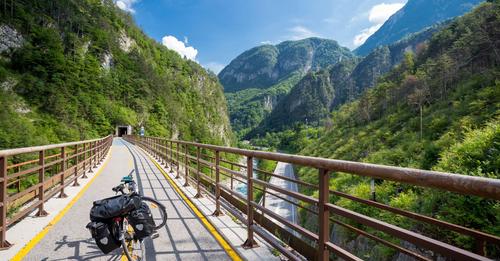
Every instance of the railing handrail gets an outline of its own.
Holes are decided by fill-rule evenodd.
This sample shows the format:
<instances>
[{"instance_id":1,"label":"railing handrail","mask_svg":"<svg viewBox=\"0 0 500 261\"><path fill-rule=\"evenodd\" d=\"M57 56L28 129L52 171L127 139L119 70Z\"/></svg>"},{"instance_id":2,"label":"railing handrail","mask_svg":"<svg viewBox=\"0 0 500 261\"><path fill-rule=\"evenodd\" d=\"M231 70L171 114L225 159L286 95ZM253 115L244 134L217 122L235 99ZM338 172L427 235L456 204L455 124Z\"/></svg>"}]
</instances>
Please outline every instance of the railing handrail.
<instances>
[{"instance_id":1,"label":"railing handrail","mask_svg":"<svg viewBox=\"0 0 500 261\"><path fill-rule=\"evenodd\" d=\"M357 175L410 184L426 188L435 188L493 199L500 199L500 180L449 173L397 167L348 161L235 148L155 137L124 136L130 141L143 148L162 163L170 165L170 171L178 170L175 178L180 178L179 171L184 173L184 186L188 186L188 180L192 180L200 197L200 180L206 188L207 193L215 193L216 208L214 213L218 213L221 205L247 226L247 239L243 247L254 247L253 231L257 233L279 250L282 244L267 235L281 236L294 249L308 258L328 260L331 253L350 261L360 259L330 241L330 223L341 224L333 216L339 216L399 239L452 258L477 260L489 260L486 256L486 243L500 245L500 237L450 223L378 203L375 199L367 200L328 189L331 171L337 171ZM330 203L330 195L336 195L418 221L433 225L473 237L476 245L473 251L461 249L452 245L412 231ZM312 168L318 170L318 184L303 183L318 189L318 195L311 197L276 187L267 181L254 177L253 172L257 171L252 164L254 158L285 162ZM266 193L277 196L275 192L294 199L289 202L303 209L313 212L317 217L317 233L304 226L295 225L266 208L264 201L258 202L254 200L252 194L256 191L261 191L265 197ZM234 162L224 161L231 164L231 169L222 166L221 152L247 157L245 165L240 165L243 169L233 170ZM385 245L401 251L401 247L365 231L358 233L360 229L347 225L348 229ZM246 196L232 189L234 179L247 185ZM428 260L417 252L409 250L402 251L418 259ZM230 187L219 181L220 175L230 176ZM200 166L210 169L210 177L200 171ZM226 202L245 214L246 218L236 212ZM289 257L294 254L284 249L282 253ZM273 218L282 225L277 225L264 215ZM215 181L211 173L215 169ZM210 157L210 162L201 158ZM253 221L256 220L263 230ZM200 153L200 148L207 151ZM307 238L315 243L308 242Z\"/></svg>"},{"instance_id":2,"label":"railing handrail","mask_svg":"<svg viewBox=\"0 0 500 261\"><path fill-rule=\"evenodd\" d=\"M44 145L40 146L24 147L19 148L11 149L0 150L0 157L12 156L15 155L29 153L38 152L44 150L56 149L58 148L78 145L86 143L98 141L108 138L113 135L108 135L108 136L101 138L87 140L74 142L61 143Z\"/></svg>"},{"instance_id":3,"label":"railing handrail","mask_svg":"<svg viewBox=\"0 0 500 261\"><path fill-rule=\"evenodd\" d=\"M474 195L497 200L500 200L500 180L496 179L452 173L418 169L357 162L352 161L331 159L274 152L268 152L207 144L176 140L166 139L164 140L186 145L190 145L218 151L237 154L249 157L278 161L321 169L325 169L376 178L432 188L436 188L469 195Z\"/></svg>"},{"instance_id":4,"label":"railing handrail","mask_svg":"<svg viewBox=\"0 0 500 261\"><path fill-rule=\"evenodd\" d=\"M45 211L44 204L48 199L53 197L58 193L61 198L66 197L65 188L70 185L79 186L79 178L86 178L86 171L92 172L93 168L106 157L112 142L112 134L102 138L80 141L4 150L0 151L0 250L9 248L11 245L6 239L6 232L9 226L14 223L23 218L33 211L39 209L35 216L46 216L47 212ZM37 154L35 159L29 159L18 164L10 159L14 156L24 154ZM29 178L33 177L36 182L21 190L21 181ZM7 213L13 205L19 206L23 206L22 210L16 211L11 217L7 217ZM8 192L9 187L17 183L17 192L11 193ZM50 150L56 150L55 154L49 155L45 154ZM59 159L48 161L47 160L56 157ZM20 168L28 164L29 168Z\"/></svg>"}]
</instances>

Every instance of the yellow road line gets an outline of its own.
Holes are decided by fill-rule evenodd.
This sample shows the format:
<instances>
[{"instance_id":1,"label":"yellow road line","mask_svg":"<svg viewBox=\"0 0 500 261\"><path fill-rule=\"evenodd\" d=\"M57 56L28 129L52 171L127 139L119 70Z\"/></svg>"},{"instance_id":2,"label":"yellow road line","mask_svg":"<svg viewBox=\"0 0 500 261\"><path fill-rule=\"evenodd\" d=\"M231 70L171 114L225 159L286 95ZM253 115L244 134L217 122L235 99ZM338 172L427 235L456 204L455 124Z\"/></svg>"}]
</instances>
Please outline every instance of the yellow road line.
<instances>
[{"instance_id":1,"label":"yellow road line","mask_svg":"<svg viewBox=\"0 0 500 261\"><path fill-rule=\"evenodd\" d=\"M109 159L111 156L112 149L110 149L109 153L105 161L102 165L98 171L85 186L85 187L81 189L75 197L70 201L66 207L62 210L49 222L47 226L27 243L11 260L14 261L22 260L45 236L62 218L81 197L90 186L101 173L107 164Z\"/></svg>"},{"instance_id":2,"label":"yellow road line","mask_svg":"<svg viewBox=\"0 0 500 261\"><path fill-rule=\"evenodd\" d=\"M243 260L239 255L233 248L224 238L212 224L203 214L177 185L167 173L163 169L152 157L148 155L150 159L156 166L182 198L193 211L197 217L201 220L203 224L219 243L226 252L231 258L233 260L239 260L237 261Z\"/></svg>"}]
</instances>

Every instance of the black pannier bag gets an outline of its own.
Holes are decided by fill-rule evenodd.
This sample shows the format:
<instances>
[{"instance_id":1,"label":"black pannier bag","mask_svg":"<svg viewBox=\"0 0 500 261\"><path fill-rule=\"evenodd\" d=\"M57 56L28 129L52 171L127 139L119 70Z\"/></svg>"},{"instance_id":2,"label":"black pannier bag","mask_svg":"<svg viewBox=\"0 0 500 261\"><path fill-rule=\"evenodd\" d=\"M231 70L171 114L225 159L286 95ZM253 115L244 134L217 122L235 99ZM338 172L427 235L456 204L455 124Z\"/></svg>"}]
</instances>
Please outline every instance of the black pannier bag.
<instances>
[{"instance_id":1,"label":"black pannier bag","mask_svg":"<svg viewBox=\"0 0 500 261\"><path fill-rule=\"evenodd\" d=\"M96 201L93 202L93 206L90 212L90 221L102 221L106 222L115 217L121 216L139 207L141 203L141 199L137 196L120 195Z\"/></svg>"},{"instance_id":2,"label":"black pannier bag","mask_svg":"<svg viewBox=\"0 0 500 261\"><path fill-rule=\"evenodd\" d=\"M108 224L101 222L89 222L86 227L90 230L91 234L100 250L105 254L106 254L121 246L120 245L120 242L116 240L112 233Z\"/></svg>"},{"instance_id":3,"label":"black pannier bag","mask_svg":"<svg viewBox=\"0 0 500 261\"><path fill-rule=\"evenodd\" d=\"M133 227L135 233L135 237L140 240L151 235L154 231L155 224L150 209L146 203L142 202L141 206L135 210L130 213L128 217L129 224Z\"/></svg>"}]
</instances>

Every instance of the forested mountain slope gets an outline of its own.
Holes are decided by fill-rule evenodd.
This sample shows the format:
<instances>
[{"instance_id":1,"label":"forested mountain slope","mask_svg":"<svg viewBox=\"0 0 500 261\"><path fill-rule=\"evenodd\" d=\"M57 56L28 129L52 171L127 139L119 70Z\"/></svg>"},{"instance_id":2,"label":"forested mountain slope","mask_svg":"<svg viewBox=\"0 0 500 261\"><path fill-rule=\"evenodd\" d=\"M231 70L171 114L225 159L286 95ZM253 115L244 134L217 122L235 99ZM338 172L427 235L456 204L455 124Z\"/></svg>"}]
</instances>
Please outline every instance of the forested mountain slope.
<instances>
[{"instance_id":1,"label":"forested mountain slope","mask_svg":"<svg viewBox=\"0 0 500 261\"><path fill-rule=\"evenodd\" d=\"M317 70L346 58L350 58L354 56L348 49L339 45L336 41L318 38L308 38L303 40L293 41L286 41L276 45L264 45L256 47L244 52L237 57L219 73L218 77L223 86L225 92L234 92L250 88L255 88L264 89L274 85L283 80L288 78L295 73L305 73L311 70Z\"/></svg>"},{"instance_id":2,"label":"forested mountain slope","mask_svg":"<svg viewBox=\"0 0 500 261\"><path fill-rule=\"evenodd\" d=\"M365 43L358 47L354 52L359 55L367 55L374 49L379 46L391 44L405 37L406 35L420 31L426 27L431 26L435 24L461 15L469 11L475 6L485 0L408 0L404 7L391 16L382 26L382 27L367 39Z\"/></svg>"},{"instance_id":3,"label":"forested mountain slope","mask_svg":"<svg viewBox=\"0 0 500 261\"><path fill-rule=\"evenodd\" d=\"M408 56L402 64L391 71L379 81L375 87L365 92L359 99L341 106L331 117L332 123L327 132L300 152L301 154L331 158L444 171L477 176L500 178L500 3L483 3L472 12L456 20L433 36L420 53L415 56ZM496 201L426 189L419 189L406 185L393 182L376 181L377 201L490 233L500 236L500 204ZM474 250L475 244L472 238L427 226L385 213L345 199L335 198L335 204L441 239L470 250ZM370 184L368 178L338 173L332 176L330 187L363 198L370 198ZM364 248L370 251L357 254L374 260L395 258L394 252L378 246ZM299 169L299 179L313 183L317 182L317 171ZM353 251L361 251L349 247L356 238L346 235L336 238L337 243ZM500 256L499 246L487 245L486 252L491 258ZM304 212L302 221L314 227L308 220ZM378 233L368 228L361 228L370 233Z\"/></svg>"},{"instance_id":4,"label":"forested mountain slope","mask_svg":"<svg viewBox=\"0 0 500 261\"><path fill-rule=\"evenodd\" d=\"M130 15L118 9L111 0L76 0L42 1L15 0L2 2L0 25L0 105L0 148L7 148L81 139L111 134L116 124L129 124L137 128L144 125L147 135L171 136L189 140L228 144L231 134L223 92L216 76L207 72L198 63L183 59L176 53L147 37L134 23Z\"/></svg>"},{"instance_id":5,"label":"forested mountain slope","mask_svg":"<svg viewBox=\"0 0 500 261\"><path fill-rule=\"evenodd\" d=\"M378 47L364 58L343 59L343 61L317 72L310 72L299 82L293 87L289 94L284 97L274 108L272 112L255 128L247 134L247 138L252 138L258 135L262 136L267 132L275 132L293 128L296 124L308 124L312 126L320 126L329 115L332 110L347 102L355 99L367 89L373 87L378 79L403 60L406 52L419 52L425 41L444 25L438 24L423 31L409 36L391 45Z\"/></svg>"},{"instance_id":6,"label":"forested mountain slope","mask_svg":"<svg viewBox=\"0 0 500 261\"><path fill-rule=\"evenodd\" d=\"M286 41L276 45L264 45L253 48L241 54L220 72L218 76L223 85L228 102L231 124L238 137L243 137L263 120L290 90L307 72L318 70L345 60L349 60L355 57L347 48L339 46L336 41L317 38L308 38L303 40L293 41Z\"/></svg>"},{"instance_id":7,"label":"forested mountain slope","mask_svg":"<svg viewBox=\"0 0 500 261\"><path fill-rule=\"evenodd\" d=\"M260 124L261 122L290 91L304 75L298 72L266 89L251 88L232 93L225 93L228 104L231 126L238 138L242 138Z\"/></svg>"}]
</instances>

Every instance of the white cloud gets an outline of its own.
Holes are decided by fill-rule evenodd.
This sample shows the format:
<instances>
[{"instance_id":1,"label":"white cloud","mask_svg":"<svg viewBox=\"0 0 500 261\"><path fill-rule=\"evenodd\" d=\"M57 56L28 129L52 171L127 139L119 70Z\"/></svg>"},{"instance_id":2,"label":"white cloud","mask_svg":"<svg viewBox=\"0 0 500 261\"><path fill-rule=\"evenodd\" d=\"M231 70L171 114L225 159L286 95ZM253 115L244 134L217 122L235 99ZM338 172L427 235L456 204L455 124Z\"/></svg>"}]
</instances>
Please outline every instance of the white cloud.
<instances>
[{"instance_id":1,"label":"white cloud","mask_svg":"<svg viewBox=\"0 0 500 261\"><path fill-rule=\"evenodd\" d=\"M123 10L131 13L135 13L135 11L133 8L133 4L137 3L140 0L115 0L115 4L118 5L116 6Z\"/></svg>"},{"instance_id":2,"label":"white cloud","mask_svg":"<svg viewBox=\"0 0 500 261\"><path fill-rule=\"evenodd\" d=\"M225 65L220 63L214 62L210 62L202 66L212 71L216 74L218 74L225 66Z\"/></svg>"},{"instance_id":3,"label":"white cloud","mask_svg":"<svg viewBox=\"0 0 500 261\"><path fill-rule=\"evenodd\" d=\"M184 42L180 41L175 37L173 36L168 35L162 38L162 44L166 46L167 48L172 50L176 52L182 56L182 57L195 61L198 53L198 50L194 48L191 46L186 46Z\"/></svg>"},{"instance_id":4,"label":"white cloud","mask_svg":"<svg viewBox=\"0 0 500 261\"><path fill-rule=\"evenodd\" d=\"M269 45L273 43L270 41L263 41L259 43L263 45Z\"/></svg>"},{"instance_id":5,"label":"white cloud","mask_svg":"<svg viewBox=\"0 0 500 261\"><path fill-rule=\"evenodd\" d=\"M384 23L387 19L404 6L404 3L396 3L390 4L382 3L372 7L369 14L369 22L377 24Z\"/></svg>"},{"instance_id":6,"label":"white cloud","mask_svg":"<svg viewBox=\"0 0 500 261\"><path fill-rule=\"evenodd\" d=\"M368 14L368 20L373 24L369 28L365 28L358 34L354 37L353 42L354 46L356 47L361 45L374 33L395 13L405 5L405 3L394 3L390 4L382 3L376 5L371 8Z\"/></svg>"},{"instance_id":7,"label":"white cloud","mask_svg":"<svg viewBox=\"0 0 500 261\"><path fill-rule=\"evenodd\" d=\"M311 37L315 37L319 36L318 34L314 32L303 26L294 26L294 27L287 29L293 34L290 36L291 40L298 40Z\"/></svg>"}]
</instances>

